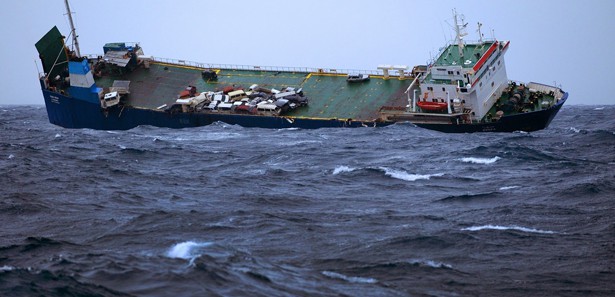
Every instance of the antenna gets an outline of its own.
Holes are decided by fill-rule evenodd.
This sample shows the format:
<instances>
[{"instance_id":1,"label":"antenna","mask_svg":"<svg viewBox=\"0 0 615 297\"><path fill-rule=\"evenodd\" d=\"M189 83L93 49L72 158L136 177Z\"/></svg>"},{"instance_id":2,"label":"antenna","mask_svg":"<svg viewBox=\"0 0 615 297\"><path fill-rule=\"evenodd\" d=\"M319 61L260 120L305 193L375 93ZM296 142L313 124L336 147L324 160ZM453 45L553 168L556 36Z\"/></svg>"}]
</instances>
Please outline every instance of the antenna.
<instances>
[{"instance_id":1,"label":"antenna","mask_svg":"<svg viewBox=\"0 0 615 297\"><path fill-rule=\"evenodd\" d=\"M72 13L69 5L68 0L65 0L65 4L70 25L73 39L73 45L74 43L76 53L79 58L81 56L80 53L79 45L76 32L76 29L75 29L72 17Z\"/></svg>"},{"instance_id":2,"label":"antenna","mask_svg":"<svg viewBox=\"0 0 615 297\"><path fill-rule=\"evenodd\" d=\"M479 43L483 44L483 35L481 31L481 28L483 24L479 22L477 22L477 25L478 29L477 29L479 37Z\"/></svg>"},{"instance_id":3,"label":"antenna","mask_svg":"<svg viewBox=\"0 0 615 297\"><path fill-rule=\"evenodd\" d=\"M463 51L464 46L463 37L467 35L468 34L464 31L467 25L467 23L464 24L465 20L463 15L458 15L455 9L453 9L453 13L455 25L456 39L458 46L459 52L459 56L464 58Z\"/></svg>"}]
</instances>

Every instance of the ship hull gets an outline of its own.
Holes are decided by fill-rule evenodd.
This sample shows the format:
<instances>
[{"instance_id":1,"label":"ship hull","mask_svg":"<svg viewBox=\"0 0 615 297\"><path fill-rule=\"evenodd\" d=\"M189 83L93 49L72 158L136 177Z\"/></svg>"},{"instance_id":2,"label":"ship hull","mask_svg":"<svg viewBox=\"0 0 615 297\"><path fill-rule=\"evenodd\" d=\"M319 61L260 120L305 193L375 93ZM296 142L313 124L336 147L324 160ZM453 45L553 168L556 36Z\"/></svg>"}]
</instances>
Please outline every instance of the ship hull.
<instances>
[{"instance_id":1,"label":"ship hull","mask_svg":"<svg viewBox=\"0 0 615 297\"><path fill-rule=\"evenodd\" d=\"M254 127L280 129L289 128L315 129L319 128L360 127L380 127L390 125L395 122L373 121L355 121L343 119L297 118L277 116L246 115L210 112L212 113L172 113L150 109L129 107L117 107L104 110L98 105L68 97L54 92L43 90L46 107L50 123L67 128L87 128L99 130L128 130L143 125L171 128L184 128L204 126L219 122L246 127Z\"/></svg>"},{"instance_id":2,"label":"ship hull","mask_svg":"<svg viewBox=\"0 0 615 297\"><path fill-rule=\"evenodd\" d=\"M567 99L569 93L564 93L564 96L560 99L558 103L549 108L542 110L506 116L495 122L487 123L465 124L439 124L415 123L416 126L423 128L449 133L464 133L487 132L509 132L522 131L529 132L541 130L547 128L553 119L557 114Z\"/></svg>"},{"instance_id":3,"label":"ship hull","mask_svg":"<svg viewBox=\"0 0 615 297\"><path fill-rule=\"evenodd\" d=\"M293 128L311 129L324 128L355 127L380 127L394 124L394 121L356 121L341 119L297 118L277 116L246 115L219 113L172 113L150 109L127 107L123 108L119 107L104 110L98 105L46 90L42 90L50 123L67 128L87 128L101 130L127 130L143 125L172 128L183 128L203 126L218 122L249 127L272 128L276 129ZM489 123L465 124L446 124L412 123L419 127L449 133L502 132L524 131L528 132L540 130L546 128L567 99L567 92L562 99L554 106L544 110L508 116L504 117L497 122Z\"/></svg>"}]
</instances>

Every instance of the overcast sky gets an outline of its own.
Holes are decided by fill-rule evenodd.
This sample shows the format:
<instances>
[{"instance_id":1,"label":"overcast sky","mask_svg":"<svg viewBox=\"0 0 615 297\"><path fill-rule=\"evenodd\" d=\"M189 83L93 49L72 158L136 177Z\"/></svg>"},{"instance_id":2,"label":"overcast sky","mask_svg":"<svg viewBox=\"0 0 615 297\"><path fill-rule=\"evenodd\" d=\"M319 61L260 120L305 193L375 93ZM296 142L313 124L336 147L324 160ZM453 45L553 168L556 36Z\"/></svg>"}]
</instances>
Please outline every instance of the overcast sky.
<instances>
[{"instance_id":1,"label":"overcast sky","mask_svg":"<svg viewBox=\"0 0 615 297\"><path fill-rule=\"evenodd\" d=\"M477 40L476 23L481 21L484 36L512 41L505 58L509 79L559 85L570 94L568 104L615 104L615 0L507 1L423 1L393 0L364 1L358 0L311 0L307 1L267 0L254 1L240 0L209 1L205 0L142 1L118 0L93 1L71 0L82 54L101 54L104 43L122 41L139 41L147 55L201 62L269 66L295 66L371 70L382 64L401 64L411 66L425 63L453 36L451 10L455 8L464 15L468 25L469 40ZM22 0L3 2L0 17L3 39L0 49L0 104L44 104L37 77L35 62L41 67L34 44L55 24L66 37L70 33L63 0Z\"/></svg>"}]
</instances>

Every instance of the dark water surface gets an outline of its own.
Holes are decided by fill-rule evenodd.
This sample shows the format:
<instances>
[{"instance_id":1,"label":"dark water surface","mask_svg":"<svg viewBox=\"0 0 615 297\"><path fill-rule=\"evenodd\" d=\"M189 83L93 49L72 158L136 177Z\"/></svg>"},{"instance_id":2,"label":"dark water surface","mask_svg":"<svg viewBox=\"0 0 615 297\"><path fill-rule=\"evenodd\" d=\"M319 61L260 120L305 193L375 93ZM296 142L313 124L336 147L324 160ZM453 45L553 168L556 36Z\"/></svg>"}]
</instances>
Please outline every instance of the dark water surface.
<instances>
[{"instance_id":1,"label":"dark water surface","mask_svg":"<svg viewBox=\"0 0 615 297\"><path fill-rule=\"evenodd\" d=\"M43 106L1 106L0 111L0 296L464 296L473 295L496 296L615 296L615 106L565 106L548 129L534 133L444 134L402 124L384 128L297 130L269 130L217 124L200 128L176 130L143 126L129 131L69 130L49 124Z\"/></svg>"}]
</instances>

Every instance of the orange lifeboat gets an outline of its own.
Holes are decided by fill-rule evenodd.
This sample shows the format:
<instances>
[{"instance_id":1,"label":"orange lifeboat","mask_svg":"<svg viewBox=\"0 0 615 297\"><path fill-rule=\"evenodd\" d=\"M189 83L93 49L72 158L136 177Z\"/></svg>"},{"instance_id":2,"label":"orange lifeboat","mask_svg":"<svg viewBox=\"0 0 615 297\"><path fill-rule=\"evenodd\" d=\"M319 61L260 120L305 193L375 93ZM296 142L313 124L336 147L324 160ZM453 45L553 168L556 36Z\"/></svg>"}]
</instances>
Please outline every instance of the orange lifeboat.
<instances>
[{"instance_id":1,"label":"orange lifeboat","mask_svg":"<svg viewBox=\"0 0 615 297\"><path fill-rule=\"evenodd\" d=\"M417 102L417 104L423 111L438 112L446 111L448 107L447 103L443 102L434 102L421 101Z\"/></svg>"}]
</instances>

